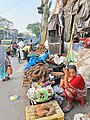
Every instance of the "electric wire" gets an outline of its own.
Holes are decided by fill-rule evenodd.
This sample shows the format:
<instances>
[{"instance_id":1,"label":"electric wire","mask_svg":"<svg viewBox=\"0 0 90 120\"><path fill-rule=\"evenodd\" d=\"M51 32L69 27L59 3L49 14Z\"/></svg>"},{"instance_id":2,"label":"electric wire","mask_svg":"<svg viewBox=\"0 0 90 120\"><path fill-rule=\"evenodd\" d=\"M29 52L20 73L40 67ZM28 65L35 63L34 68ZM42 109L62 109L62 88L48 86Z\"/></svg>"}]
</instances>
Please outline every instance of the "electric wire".
<instances>
[{"instance_id":1,"label":"electric wire","mask_svg":"<svg viewBox=\"0 0 90 120\"><path fill-rule=\"evenodd\" d=\"M16 4L0 12L1 13L7 12L8 11L14 8L18 5L24 1L25 0L20 0L20 1L16 3Z\"/></svg>"}]
</instances>

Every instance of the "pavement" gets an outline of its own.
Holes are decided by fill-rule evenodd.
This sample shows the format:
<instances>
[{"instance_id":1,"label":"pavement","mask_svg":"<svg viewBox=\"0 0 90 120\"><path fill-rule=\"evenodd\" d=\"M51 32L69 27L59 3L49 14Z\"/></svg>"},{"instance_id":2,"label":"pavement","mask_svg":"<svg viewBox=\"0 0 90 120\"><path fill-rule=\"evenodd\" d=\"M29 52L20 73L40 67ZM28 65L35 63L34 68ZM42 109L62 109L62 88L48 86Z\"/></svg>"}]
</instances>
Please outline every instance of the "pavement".
<instances>
[{"instance_id":1,"label":"pavement","mask_svg":"<svg viewBox=\"0 0 90 120\"><path fill-rule=\"evenodd\" d=\"M8 81L1 82L0 80L0 120L26 120L25 108L29 105L29 101L27 97L26 98L26 94L27 88L23 87L22 86L22 80L23 70L25 66L26 62L25 64L25 61L21 61L21 63L19 64L16 57L10 57L12 63L13 73L10 77L11 79ZM10 101L10 96L14 96L12 95L18 95L21 97L18 100Z\"/></svg>"},{"instance_id":2,"label":"pavement","mask_svg":"<svg viewBox=\"0 0 90 120\"><path fill-rule=\"evenodd\" d=\"M18 57L10 57L11 61L12 61L13 73L10 77L12 78L8 81L2 82L0 82L0 120L26 120L25 108L30 104L28 98L26 97L26 93L28 88L26 87L22 87L22 82L23 70L26 64L26 62L22 60L20 64L18 63L17 58ZM88 89L88 94L84 105L83 107L80 103L80 101L75 101L74 103L74 107L70 112L65 114L65 120L73 120L75 114L79 113L88 114L86 113L90 112L90 89ZM20 97L19 99L14 101L10 101L10 96L12 96L13 95L19 95ZM66 99L64 103L61 107L64 107L66 104Z\"/></svg>"},{"instance_id":3,"label":"pavement","mask_svg":"<svg viewBox=\"0 0 90 120\"><path fill-rule=\"evenodd\" d=\"M66 113L65 114L65 120L73 120L75 114L79 113L88 114L86 113L90 112L90 89L88 89L88 94L86 99L85 102L84 106L82 106L80 101L75 101L74 103L74 107L70 112ZM63 108L66 104L66 99L64 103L62 106Z\"/></svg>"}]
</instances>

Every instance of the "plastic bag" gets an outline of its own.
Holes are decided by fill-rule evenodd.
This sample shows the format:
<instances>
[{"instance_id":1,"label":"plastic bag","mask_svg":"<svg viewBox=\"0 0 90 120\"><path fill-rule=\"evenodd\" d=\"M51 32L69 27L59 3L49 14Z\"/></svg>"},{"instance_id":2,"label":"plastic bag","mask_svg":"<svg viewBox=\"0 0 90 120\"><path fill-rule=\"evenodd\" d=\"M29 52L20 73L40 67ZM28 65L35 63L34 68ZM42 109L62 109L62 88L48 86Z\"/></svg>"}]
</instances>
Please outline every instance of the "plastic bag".
<instances>
[{"instance_id":1,"label":"plastic bag","mask_svg":"<svg viewBox=\"0 0 90 120\"><path fill-rule=\"evenodd\" d=\"M58 103L60 105L64 102L64 98L59 95L55 93L54 96L54 98Z\"/></svg>"},{"instance_id":2,"label":"plastic bag","mask_svg":"<svg viewBox=\"0 0 90 120\"><path fill-rule=\"evenodd\" d=\"M59 85L60 84L53 86L53 88L55 92L56 93L61 94L63 91L62 87L61 89Z\"/></svg>"}]
</instances>

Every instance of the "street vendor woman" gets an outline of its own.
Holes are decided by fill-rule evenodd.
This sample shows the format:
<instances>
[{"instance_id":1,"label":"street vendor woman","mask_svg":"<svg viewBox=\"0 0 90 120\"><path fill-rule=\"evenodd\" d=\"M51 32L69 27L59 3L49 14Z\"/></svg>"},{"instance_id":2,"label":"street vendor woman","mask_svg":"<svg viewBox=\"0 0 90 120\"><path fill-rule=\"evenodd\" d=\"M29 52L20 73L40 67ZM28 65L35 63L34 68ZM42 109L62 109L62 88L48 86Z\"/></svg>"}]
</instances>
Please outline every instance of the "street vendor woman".
<instances>
[{"instance_id":1,"label":"street vendor woman","mask_svg":"<svg viewBox=\"0 0 90 120\"><path fill-rule=\"evenodd\" d=\"M79 97L81 98L82 96L82 98L87 96L87 90L85 86L85 82L83 78L80 74L77 74L77 70L75 65L69 65L69 69L65 68L63 68L64 73L64 75L65 73L64 78L61 79L60 83L60 87L64 89L64 94L67 100L67 104L66 107L63 108L64 113L65 112L69 112L74 106L73 105L74 98L76 97L80 98Z\"/></svg>"}]
</instances>

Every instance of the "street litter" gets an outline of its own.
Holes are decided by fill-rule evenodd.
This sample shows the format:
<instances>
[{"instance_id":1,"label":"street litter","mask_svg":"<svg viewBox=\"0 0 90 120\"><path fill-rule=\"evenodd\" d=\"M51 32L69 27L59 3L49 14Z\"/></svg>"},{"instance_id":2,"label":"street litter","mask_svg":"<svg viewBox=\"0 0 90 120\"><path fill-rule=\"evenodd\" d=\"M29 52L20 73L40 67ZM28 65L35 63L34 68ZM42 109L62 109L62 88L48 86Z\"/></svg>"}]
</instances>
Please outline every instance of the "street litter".
<instances>
[{"instance_id":1,"label":"street litter","mask_svg":"<svg viewBox=\"0 0 90 120\"><path fill-rule=\"evenodd\" d=\"M17 100L21 97L17 95L12 95L14 96L10 96L10 100L13 101L13 100Z\"/></svg>"}]
</instances>

